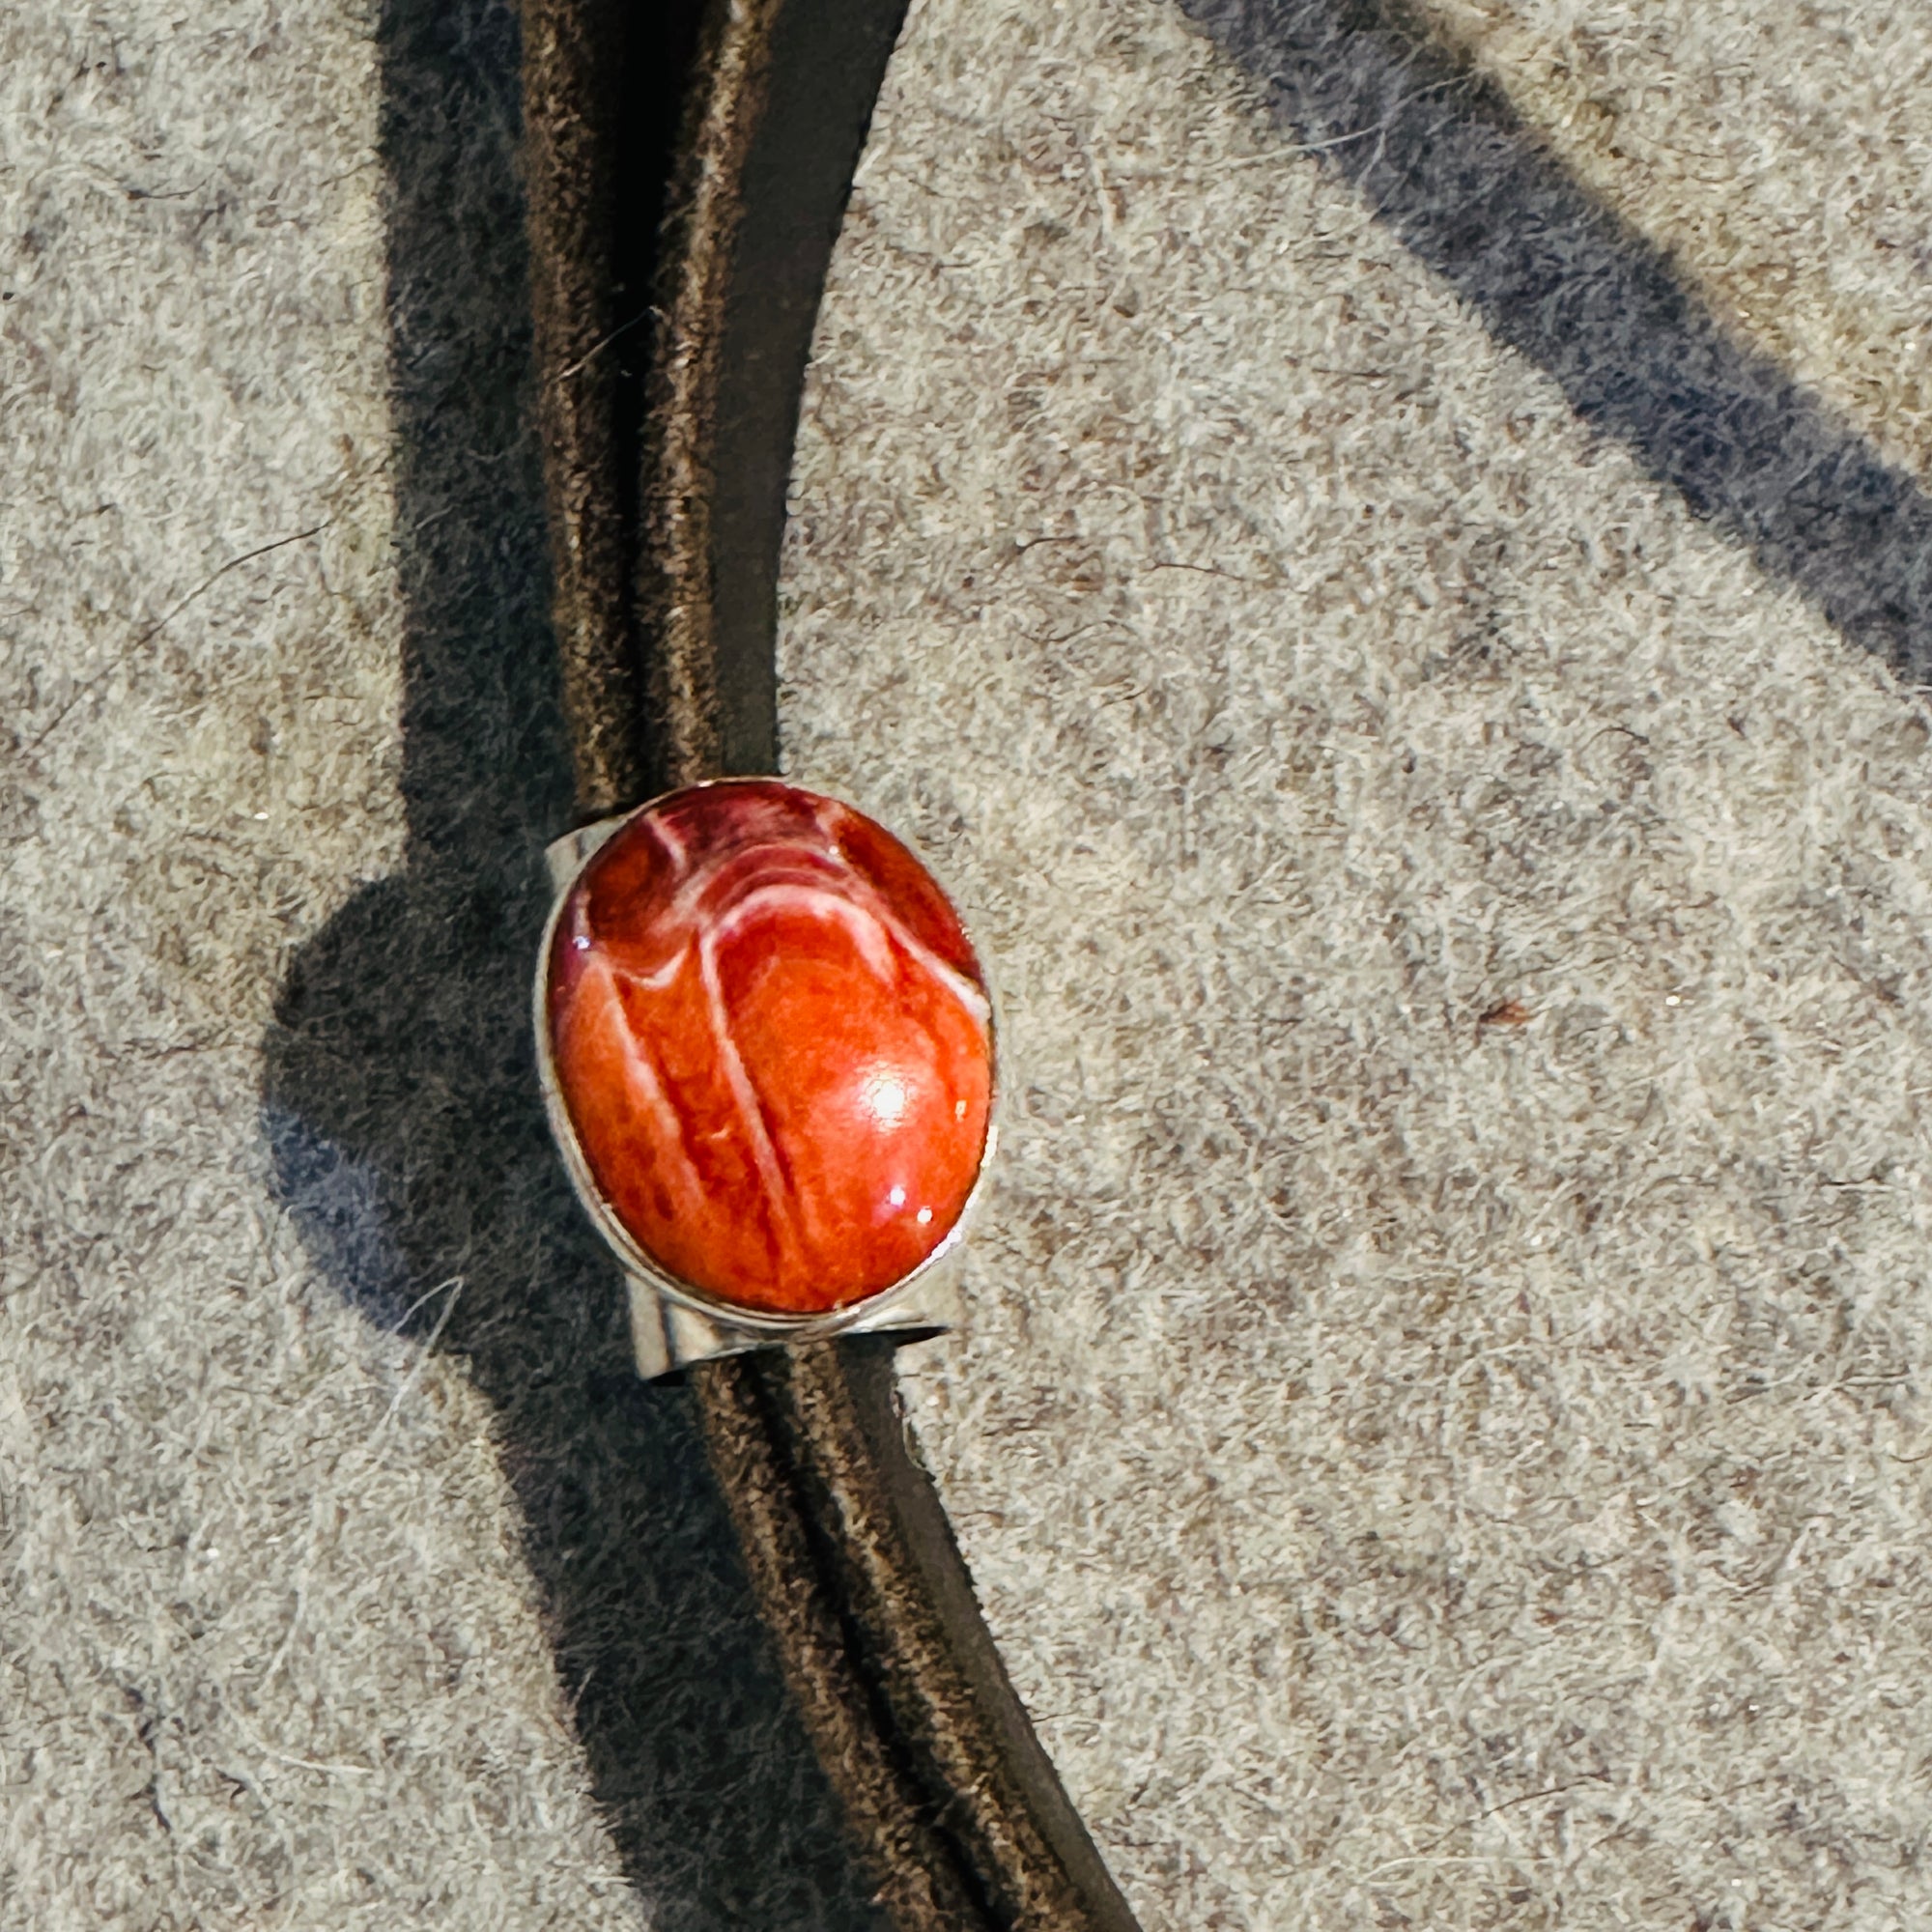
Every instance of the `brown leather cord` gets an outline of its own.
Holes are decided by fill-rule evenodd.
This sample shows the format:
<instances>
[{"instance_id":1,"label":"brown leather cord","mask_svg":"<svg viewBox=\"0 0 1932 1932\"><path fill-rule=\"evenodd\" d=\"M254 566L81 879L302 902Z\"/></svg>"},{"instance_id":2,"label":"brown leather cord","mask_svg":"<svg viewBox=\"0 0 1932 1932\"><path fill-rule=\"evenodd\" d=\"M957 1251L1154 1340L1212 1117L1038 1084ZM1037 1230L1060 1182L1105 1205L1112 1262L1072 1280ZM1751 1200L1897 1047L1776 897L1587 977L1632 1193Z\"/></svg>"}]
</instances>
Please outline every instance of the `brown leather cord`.
<instances>
[{"instance_id":1,"label":"brown leather cord","mask_svg":"<svg viewBox=\"0 0 1932 1932\"><path fill-rule=\"evenodd\" d=\"M523 72L526 171L531 231L530 271L553 570L553 620L560 659L562 702L575 762L578 804L586 816L600 816L657 788L644 721L642 676L632 608L635 443L621 435L615 337L627 319L618 313L619 90L625 67L627 13L623 0L539 0L525 10Z\"/></svg>"},{"instance_id":2,"label":"brown leather cord","mask_svg":"<svg viewBox=\"0 0 1932 1932\"><path fill-rule=\"evenodd\" d=\"M805 1471L794 1453L798 1433L788 1427L788 1378L783 1366L739 1355L691 1370L712 1463L731 1510L755 1595L774 1632L788 1685L842 1805L883 1903L899 1928L977 1928L1000 1923L981 1909L983 1898L953 1852L902 1746L865 1652L865 1636L849 1620L822 1524L814 1522Z\"/></svg>"},{"instance_id":3,"label":"brown leather cord","mask_svg":"<svg viewBox=\"0 0 1932 1932\"><path fill-rule=\"evenodd\" d=\"M526 0L526 154L556 617L582 811L601 816L665 783L777 768L776 587L788 473L806 361L826 269L905 0L715 0L704 19L668 220L636 497L615 478L630 455L613 382L596 367L620 307L615 293L627 184L617 0ZM705 1362L690 1371L713 1462L787 1681L885 1903L902 1932L1134 1932L1134 1922L1044 1755L1000 1663L938 1495L911 1451L893 1387L890 1341L858 1338Z\"/></svg>"},{"instance_id":4,"label":"brown leather cord","mask_svg":"<svg viewBox=\"0 0 1932 1932\"><path fill-rule=\"evenodd\" d=\"M979 1914L963 1923L1131 1932L1133 1921L1037 1738L987 1633L950 1522L904 1423L895 1384L891 1338L861 1338L747 1361L770 1393L781 1450L806 1489L805 1520L826 1542L818 1556L832 1594L840 1602L885 1732L900 1745L911 1804L938 1804L933 1831L958 1866Z\"/></svg>"},{"instance_id":5,"label":"brown leather cord","mask_svg":"<svg viewBox=\"0 0 1932 1932\"><path fill-rule=\"evenodd\" d=\"M778 763L774 642L780 545L803 377L830 257L878 90L904 14L905 0L715 0L705 17L661 277L664 319L652 362L642 494L639 614L651 640L651 698L676 782L713 772L772 772Z\"/></svg>"},{"instance_id":6,"label":"brown leather cord","mask_svg":"<svg viewBox=\"0 0 1932 1932\"><path fill-rule=\"evenodd\" d=\"M893 1388L891 1339L859 1337L784 1351L727 1357L692 1369L712 1458L740 1534L753 1582L794 1696L887 1906L901 1932L1134 1932L1134 1922L1037 1740L986 1630L946 1514L908 1439Z\"/></svg>"}]
</instances>

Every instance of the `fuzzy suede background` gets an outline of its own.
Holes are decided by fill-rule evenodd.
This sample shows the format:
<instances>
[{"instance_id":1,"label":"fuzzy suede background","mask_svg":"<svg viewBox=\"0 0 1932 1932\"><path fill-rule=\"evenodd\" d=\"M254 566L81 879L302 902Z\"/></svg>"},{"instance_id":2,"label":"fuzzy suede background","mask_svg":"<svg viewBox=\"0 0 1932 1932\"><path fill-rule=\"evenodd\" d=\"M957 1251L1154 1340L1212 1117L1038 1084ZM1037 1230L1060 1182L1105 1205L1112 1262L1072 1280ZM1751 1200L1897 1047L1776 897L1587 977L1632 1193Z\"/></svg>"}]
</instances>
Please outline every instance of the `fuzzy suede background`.
<instances>
[{"instance_id":1,"label":"fuzzy suede background","mask_svg":"<svg viewBox=\"0 0 1932 1932\"><path fill-rule=\"evenodd\" d=\"M801 432L781 643L787 766L915 837L976 913L1004 1001L1007 1158L976 1248L967 1330L906 1356L910 1408L1021 1691L1146 1926L1915 1926L1932 1917L1932 1607L1925 1095L1932 1093L1932 724L1913 688L1932 628L1925 499L1932 26L1889 6L1434 3L1402 24L1365 5L915 0L837 259ZM514 16L497 5L24 6L0 26L0 1927L874 1927L755 1630L682 1398L628 1377L618 1293L544 1149L524 1028L545 842L569 817L551 675L517 195Z\"/></svg>"}]
</instances>

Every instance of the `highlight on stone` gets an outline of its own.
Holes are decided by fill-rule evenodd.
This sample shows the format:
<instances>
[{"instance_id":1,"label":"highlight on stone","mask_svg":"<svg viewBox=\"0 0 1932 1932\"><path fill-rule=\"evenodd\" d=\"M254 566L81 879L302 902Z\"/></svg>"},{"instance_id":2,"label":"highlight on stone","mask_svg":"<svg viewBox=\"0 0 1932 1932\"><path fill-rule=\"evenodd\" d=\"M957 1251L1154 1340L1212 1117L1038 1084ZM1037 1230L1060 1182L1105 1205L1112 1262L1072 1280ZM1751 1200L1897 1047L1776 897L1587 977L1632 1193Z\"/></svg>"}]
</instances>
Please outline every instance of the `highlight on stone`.
<instances>
[{"instance_id":1,"label":"highlight on stone","mask_svg":"<svg viewBox=\"0 0 1932 1932\"><path fill-rule=\"evenodd\" d=\"M847 1306L890 1289L927 1259L958 1223L986 1151L992 1092L992 1019L983 976L954 908L922 863L877 823L846 805L774 780L734 780L676 791L634 815L589 860L558 909L549 952L544 1007L552 1065L567 1120L598 1195L634 1241L668 1277L734 1305L770 1313L812 1314Z\"/></svg>"}]
</instances>

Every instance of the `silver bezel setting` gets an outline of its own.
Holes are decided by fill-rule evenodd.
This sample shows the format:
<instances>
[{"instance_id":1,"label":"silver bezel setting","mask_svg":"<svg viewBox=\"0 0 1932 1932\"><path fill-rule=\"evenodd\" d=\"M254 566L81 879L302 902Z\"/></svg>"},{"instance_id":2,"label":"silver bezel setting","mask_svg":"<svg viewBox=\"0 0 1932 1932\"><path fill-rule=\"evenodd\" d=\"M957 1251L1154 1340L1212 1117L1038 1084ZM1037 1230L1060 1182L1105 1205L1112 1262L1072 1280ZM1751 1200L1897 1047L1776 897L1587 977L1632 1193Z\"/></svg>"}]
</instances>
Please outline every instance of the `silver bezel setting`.
<instances>
[{"instance_id":1,"label":"silver bezel setting","mask_svg":"<svg viewBox=\"0 0 1932 1932\"><path fill-rule=\"evenodd\" d=\"M554 894L540 944L531 1000L538 1077L551 1132L579 1202L623 1269L630 1292L633 1338L639 1374L649 1379L699 1360L762 1348L790 1346L856 1333L935 1334L955 1325L959 1317L959 1261L961 1242L983 1198L999 1137L1002 1092L998 1005L982 958L980 978L988 997L991 1089L985 1140L972 1188L952 1227L920 1264L887 1288L843 1308L805 1315L743 1308L671 1274L636 1241L598 1188L578 1139L556 1076L550 1033L548 980L555 928L572 891L594 854L630 822L682 792L743 780L732 777L659 794L636 808L568 833L545 849ZM923 854L908 846L957 910L957 901ZM775 782L802 791L788 780L753 777L752 781Z\"/></svg>"}]
</instances>

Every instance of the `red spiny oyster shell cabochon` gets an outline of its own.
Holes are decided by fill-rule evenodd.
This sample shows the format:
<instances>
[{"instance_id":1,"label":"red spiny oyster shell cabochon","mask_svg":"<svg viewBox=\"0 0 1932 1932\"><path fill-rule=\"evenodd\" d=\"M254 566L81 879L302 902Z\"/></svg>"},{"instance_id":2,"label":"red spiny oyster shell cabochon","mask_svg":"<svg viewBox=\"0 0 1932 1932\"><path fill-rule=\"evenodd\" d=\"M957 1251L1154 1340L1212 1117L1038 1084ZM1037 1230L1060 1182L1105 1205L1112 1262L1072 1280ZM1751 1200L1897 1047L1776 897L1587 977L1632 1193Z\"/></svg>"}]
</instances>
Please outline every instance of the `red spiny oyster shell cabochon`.
<instances>
[{"instance_id":1,"label":"red spiny oyster shell cabochon","mask_svg":"<svg viewBox=\"0 0 1932 1932\"><path fill-rule=\"evenodd\" d=\"M558 913L548 966L547 1011L555 1082L597 1189L635 1240L667 1273L733 1304L805 1314L844 1306L891 1287L929 1256L959 1219L985 1151L992 1086L991 1013L980 970L954 909L922 864L881 826L841 803L771 780L698 785L658 801L626 823L586 864Z\"/></svg>"}]
</instances>

